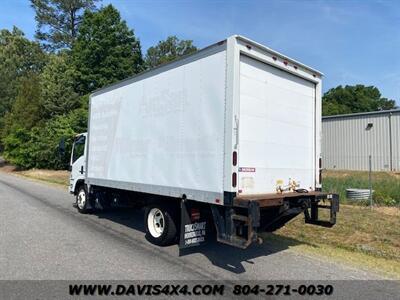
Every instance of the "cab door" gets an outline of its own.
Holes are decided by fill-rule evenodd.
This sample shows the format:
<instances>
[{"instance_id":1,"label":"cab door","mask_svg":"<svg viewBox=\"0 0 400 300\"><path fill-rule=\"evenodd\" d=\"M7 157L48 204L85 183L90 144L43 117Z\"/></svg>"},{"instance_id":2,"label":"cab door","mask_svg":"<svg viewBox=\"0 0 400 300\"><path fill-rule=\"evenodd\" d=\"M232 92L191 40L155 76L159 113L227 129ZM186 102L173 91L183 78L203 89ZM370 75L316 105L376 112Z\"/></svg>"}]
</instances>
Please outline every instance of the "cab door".
<instances>
[{"instance_id":1,"label":"cab door","mask_svg":"<svg viewBox=\"0 0 400 300\"><path fill-rule=\"evenodd\" d=\"M73 147L71 155L71 159L70 164L71 165L70 184L69 188L70 192L74 192L75 186L77 181L85 178L85 174L86 172L85 168L86 164L86 134L81 134L76 136Z\"/></svg>"}]
</instances>

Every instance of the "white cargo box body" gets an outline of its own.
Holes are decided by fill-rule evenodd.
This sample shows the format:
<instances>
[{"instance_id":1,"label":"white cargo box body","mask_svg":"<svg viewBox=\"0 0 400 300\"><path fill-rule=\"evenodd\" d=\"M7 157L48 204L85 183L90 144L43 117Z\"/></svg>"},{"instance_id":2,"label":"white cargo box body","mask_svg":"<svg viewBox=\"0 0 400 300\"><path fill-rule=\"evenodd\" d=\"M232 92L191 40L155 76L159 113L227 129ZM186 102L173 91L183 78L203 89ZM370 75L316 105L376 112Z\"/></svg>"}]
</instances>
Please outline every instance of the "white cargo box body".
<instances>
[{"instance_id":1,"label":"white cargo box body","mask_svg":"<svg viewBox=\"0 0 400 300\"><path fill-rule=\"evenodd\" d=\"M294 179L302 189L313 190L320 186L318 175L319 171L321 116L321 73L259 44L240 36L232 36L226 40L206 48L192 55L139 75L95 92L90 99L86 180L89 184L176 197L185 196L189 199L224 205L224 192L230 192L239 195L276 193L277 185L286 185ZM233 158L237 153L237 164Z\"/></svg>"}]
</instances>

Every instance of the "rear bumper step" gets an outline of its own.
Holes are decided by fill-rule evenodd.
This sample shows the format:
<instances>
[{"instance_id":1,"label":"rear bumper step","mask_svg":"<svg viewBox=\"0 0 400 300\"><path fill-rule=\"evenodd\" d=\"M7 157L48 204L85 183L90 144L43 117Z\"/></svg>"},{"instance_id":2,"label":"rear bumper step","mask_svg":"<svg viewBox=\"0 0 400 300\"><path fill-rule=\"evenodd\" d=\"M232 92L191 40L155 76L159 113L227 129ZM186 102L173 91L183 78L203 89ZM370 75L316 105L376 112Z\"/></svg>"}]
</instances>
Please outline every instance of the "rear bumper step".
<instances>
[{"instance_id":1,"label":"rear bumper step","mask_svg":"<svg viewBox=\"0 0 400 300\"><path fill-rule=\"evenodd\" d=\"M325 198L317 197L310 201L310 207L308 207L304 210L305 222L309 224L326 227L331 227L336 224L336 215L339 210L339 196L336 194L330 194ZM330 220L319 220L319 209L328 209L330 212ZM320 204L321 200L324 204ZM328 202L328 204L324 203Z\"/></svg>"}]
</instances>

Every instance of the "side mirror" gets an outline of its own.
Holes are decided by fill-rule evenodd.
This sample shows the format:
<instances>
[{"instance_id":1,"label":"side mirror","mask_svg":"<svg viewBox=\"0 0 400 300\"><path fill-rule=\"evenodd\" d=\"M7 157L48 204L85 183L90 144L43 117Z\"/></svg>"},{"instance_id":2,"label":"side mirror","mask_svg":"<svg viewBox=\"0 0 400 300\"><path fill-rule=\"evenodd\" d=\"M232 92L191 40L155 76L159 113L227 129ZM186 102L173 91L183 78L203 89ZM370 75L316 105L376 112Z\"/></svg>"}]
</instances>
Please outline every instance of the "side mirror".
<instances>
[{"instance_id":1,"label":"side mirror","mask_svg":"<svg viewBox=\"0 0 400 300\"><path fill-rule=\"evenodd\" d=\"M65 154L65 139L64 137L62 138L61 139L59 143L58 149L59 153L60 156L64 156Z\"/></svg>"}]
</instances>

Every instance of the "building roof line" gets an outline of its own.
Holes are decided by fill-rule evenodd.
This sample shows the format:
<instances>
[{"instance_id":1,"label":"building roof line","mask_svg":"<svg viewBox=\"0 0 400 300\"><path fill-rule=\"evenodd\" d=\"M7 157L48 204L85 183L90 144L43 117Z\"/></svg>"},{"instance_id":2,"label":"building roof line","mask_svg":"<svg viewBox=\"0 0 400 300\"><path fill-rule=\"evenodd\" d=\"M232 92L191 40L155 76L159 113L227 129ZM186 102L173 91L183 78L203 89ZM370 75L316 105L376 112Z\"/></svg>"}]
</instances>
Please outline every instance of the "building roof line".
<instances>
[{"instance_id":1,"label":"building roof line","mask_svg":"<svg viewBox=\"0 0 400 300\"><path fill-rule=\"evenodd\" d=\"M393 109L391 110L386 110L369 112L353 113L349 114L345 114L328 116L323 116L322 119L326 119L343 118L353 117L369 115L384 114L400 113L400 109Z\"/></svg>"}]
</instances>

